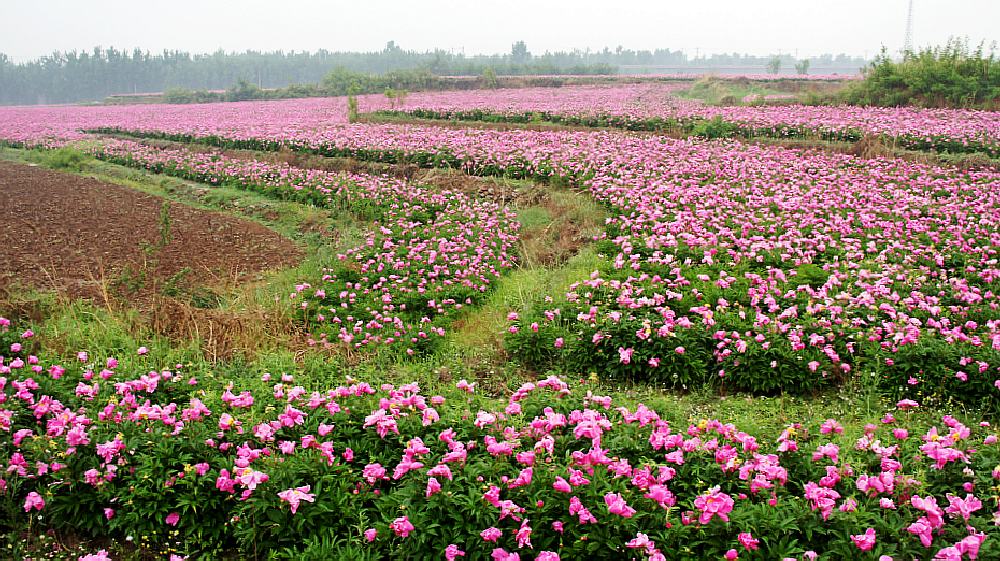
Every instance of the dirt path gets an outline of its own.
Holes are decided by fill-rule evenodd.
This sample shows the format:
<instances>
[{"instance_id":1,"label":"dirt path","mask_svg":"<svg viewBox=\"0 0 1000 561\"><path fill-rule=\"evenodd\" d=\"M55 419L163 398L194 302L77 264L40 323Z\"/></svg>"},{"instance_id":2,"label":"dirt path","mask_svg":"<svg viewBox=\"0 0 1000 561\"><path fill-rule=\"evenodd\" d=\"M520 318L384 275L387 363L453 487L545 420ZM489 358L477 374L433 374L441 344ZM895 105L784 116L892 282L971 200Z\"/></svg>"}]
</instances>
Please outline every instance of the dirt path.
<instances>
[{"instance_id":1,"label":"dirt path","mask_svg":"<svg viewBox=\"0 0 1000 561\"><path fill-rule=\"evenodd\" d=\"M303 254L292 242L261 225L216 212L205 211L174 203L169 206L169 242L161 247L163 199L116 185L32 166L0 161L0 290L14 285L57 290L72 296L103 297L105 288L117 294L131 295L170 287L215 286L245 280L262 271L296 264Z\"/></svg>"}]
</instances>

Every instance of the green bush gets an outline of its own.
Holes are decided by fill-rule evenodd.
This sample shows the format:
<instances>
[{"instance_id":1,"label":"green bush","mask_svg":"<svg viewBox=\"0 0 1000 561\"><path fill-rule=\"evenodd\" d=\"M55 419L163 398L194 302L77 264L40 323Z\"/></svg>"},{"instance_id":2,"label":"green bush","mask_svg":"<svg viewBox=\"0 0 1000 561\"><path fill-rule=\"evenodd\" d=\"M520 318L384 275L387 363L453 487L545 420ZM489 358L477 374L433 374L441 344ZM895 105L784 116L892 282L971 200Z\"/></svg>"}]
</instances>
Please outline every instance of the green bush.
<instances>
[{"instance_id":1,"label":"green bush","mask_svg":"<svg viewBox=\"0 0 1000 561\"><path fill-rule=\"evenodd\" d=\"M1000 70L994 52L985 53L982 45L971 51L965 41L954 39L943 46L905 53L902 61L894 61L885 50L874 60L866 71L864 80L851 85L842 92L841 98L844 102L857 105L943 107L953 107L995 109L1000 108Z\"/></svg>"},{"instance_id":2,"label":"green bush","mask_svg":"<svg viewBox=\"0 0 1000 561\"><path fill-rule=\"evenodd\" d=\"M701 120L695 123L691 132L692 135L709 139L726 138L733 137L739 132L740 128L737 124L723 120L719 115L709 120Z\"/></svg>"}]
</instances>

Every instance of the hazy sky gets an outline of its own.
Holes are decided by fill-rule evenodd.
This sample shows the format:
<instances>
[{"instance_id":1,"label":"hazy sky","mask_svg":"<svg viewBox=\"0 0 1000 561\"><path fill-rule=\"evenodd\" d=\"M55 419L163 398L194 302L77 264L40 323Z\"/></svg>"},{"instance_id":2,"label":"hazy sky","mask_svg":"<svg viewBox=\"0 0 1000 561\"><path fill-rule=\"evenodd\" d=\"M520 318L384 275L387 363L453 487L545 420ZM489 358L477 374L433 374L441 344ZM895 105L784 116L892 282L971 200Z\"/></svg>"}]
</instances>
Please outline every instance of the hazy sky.
<instances>
[{"instance_id":1,"label":"hazy sky","mask_svg":"<svg viewBox=\"0 0 1000 561\"><path fill-rule=\"evenodd\" d=\"M166 48L200 52L219 50L379 50L391 39L405 49L425 50L435 48L476 53L508 52L512 42L522 38L533 53L558 50L612 47L682 49L690 53L736 52L764 55L779 52L808 56L827 52L871 56L884 45L894 52L903 46L907 0L556 0L507 0L500 2L477 0L327 0L0 0L0 50L19 62L58 50L89 50L96 45L159 51ZM1000 40L1000 0L915 0L914 41L917 46L942 43L950 36L967 36L974 42Z\"/></svg>"}]
</instances>

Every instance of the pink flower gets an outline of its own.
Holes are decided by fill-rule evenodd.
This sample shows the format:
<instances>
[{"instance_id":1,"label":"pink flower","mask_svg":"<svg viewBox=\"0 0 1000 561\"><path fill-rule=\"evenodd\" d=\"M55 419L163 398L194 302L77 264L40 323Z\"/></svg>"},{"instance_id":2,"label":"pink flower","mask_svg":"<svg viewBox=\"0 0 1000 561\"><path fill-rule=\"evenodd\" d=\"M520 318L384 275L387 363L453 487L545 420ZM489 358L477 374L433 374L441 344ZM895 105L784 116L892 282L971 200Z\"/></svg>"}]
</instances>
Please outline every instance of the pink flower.
<instances>
[{"instance_id":1,"label":"pink flower","mask_svg":"<svg viewBox=\"0 0 1000 561\"><path fill-rule=\"evenodd\" d=\"M561 476L557 476L553 484L553 489L559 492L566 493L572 493L572 488L568 482L563 478Z\"/></svg>"},{"instance_id":2,"label":"pink flower","mask_svg":"<svg viewBox=\"0 0 1000 561\"><path fill-rule=\"evenodd\" d=\"M842 425L835 420L831 419L828 419L822 423L820 430L820 434L827 434L834 433L841 434L844 430Z\"/></svg>"},{"instance_id":3,"label":"pink flower","mask_svg":"<svg viewBox=\"0 0 1000 561\"><path fill-rule=\"evenodd\" d=\"M619 515L626 518L631 518L636 513L635 509L629 507L623 497L618 493L607 493L604 497L609 513Z\"/></svg>"},{"instance_id":4,"label":"pink flower","mask_svg":"<svg viewBox=\"0 0 1000 561\"><path fill-rule=\"evenodd\" d=\"M724 555L724 559L728 561L733 561L738 559L738 554L737 550L733 549L728 549Z\"/></svg>"},{"instance_id":5,"label":"pink flower","mask_svg":"<svg viewBox=\"0 0 1000 561\"><path fill-rule=\"evenodd\" d=\"M376 529L370 528L365 530L363 534L366 541L373 542L376 538L378 533Z\"/></svg>"},{"instance_id":6,"label":"pink flower","mask_svg":"<svg viewBox=\"0 0 1000 561\"><path fill-rule=\"evenodd\" d=\"M315 500L315 494L310 494L311 486L307 485L291 489L286 490L278 493L279 498L284 501L289 503L292 515L296 513L301 501L314 502Z\"/></svg>"},{"instance_id":7,"label":"pink flower","mask_svg":"<svg viewBox=\"0 0 1000 561\"><path fill-rule=\"evenodd\" d=\"M437 479L433 477L429 477L426 485L425 496L428 498L439 492L441 490L441 486Z\"/></svg>"},{"instance_id":8,"label":"pink flower","mask_svg":"<svg viewBox=\"0 0 1000 561\"><path fill-rule=\"evenodd\" d=\"M908 532L918 537L925 548L931 546L933 539L933 529L927 518L923 516L906 528Z\"/></svg>"},{"instance_id":9,"label":"pink flower","mask_svg":"<svg viewBox=\"0 0 1000 561\"><path fill-rule=\"evenodd\" d=\"M91 554L80 556L77 561L112 561L107 551L103 549L94 554Z\"/></svg>"},{"instance_id":10,"label":"pink flower","mask_svg":"<svg viewBox=\"0 0 1000 561\"><path fill-rule=\"evenodd\" d=\"M621 364L630 364L632 356L634 352L634 348L628 348L628 349L620 347L618 350L619 354L619 359Z\"/></svg>"},{"instance_id":11,"label":"pink flower","mask_svg":"<svg viewBox=\"0 0 1000 561\"><path fill-rule=\"evenodd\" d=\"M378 463L366 465L362 472L362 477L366 479L369 484L373 484L378 480L386 478L386 469Z\"/></svg>"},{"instance_id":12,"label":"pink flower","mask_svg":"<svg viewBox=\"0 0 1000 561\"><path fill-rule=\"evenodd\" d=\"M869 551L874 547L876 540L876 534L874 529L869 527L864 534L858 535L850 535L851 539L858 548L863 551Z\"/></svg>"},{"instance_id":13,"label":"pink flower","mask_svg":"<svg viewBox=\"0 0 1000 561\"><path fill-rule=\"evenodd\" d=\"M967 494L964 499L948 494L949 506L945 508L945 511L954 516L961 516L967 523L972 513L982 508L982 503L978 498L971 494Z\"/></svg>"},{"instance_id":14,"label":"pink flower","mask_svg":"<svg viewBox=\"0 0 1000 561\"><path fill-rule=\"evenodd\" d=\"M389 524L390 528L397 536L405 538L415 529L411 522L409 521L408 516L405 515L396 519Z\"/></svg>"},{"instance_id":15,"label":"pink flower","mask_svg":"<svg viewBox=\"0 0 1000 561\"><path fill-rule=\"evenodd\" d=\"M520 555L517 553L511 553L502 548L497 548L492 551L491 556L492 561L520 561Z\"/></svg>"},{"instance_id":16,"label":"pink flower","mask_svg":"<svg viewBox=\"0 0 1000 561\"><path fill-rule=\"evenodd\" d=\"M740 544L745 548L751 551L759 549L759 540L752 537L751 533L740 533L737 538Z\"/></svg>"},{"instance_id":17,"label":"pink flower","mask_svg":"<svg viewBox=\"0 0 1000 561\"><path fill-rule=\"evenodd\" d=\"M43 509L46 503L42 497L36 492L33 491L28 494L24 502L24 511L29 512L34 509L39 511Z\"/></svg>"},{"instance_id":18,"label":"pink flower","mask_svg":"<svg viewBox=\"0 0 1000 561\"><path fill-rule=\"evenodd\" d=\"M176 512L172 512L167 515L165 519L165 523L171 526L176 526L180 519L180 515Z\"/></svg>"},{"instance_id":19,"label":"pink flower","mask_svg":"<svg viewBox=\"0 0 1000 561\"><path fill-rule=\"evenodd\" d=\"M480 536L484 541L489 542L496 542L502 535L502 531L498 528L494 527L490 527L485 529L480 532Z\"/></svg>"},{"instance_id":20,"label":"pink flower","mask_svg":"<svg viewBox=\"0 0 1000 561\"><path fill-rule=\"evenodd\" d=\"M454 561L458 557L465 556L465 552L459 549L457 545L453 544L449 544L446 548L445 553L445 557L447 561Z\"/></svg>"},{"instance_id":21,"label":"pink flower","mask_svg":"<svg viewBox=\"0 0 1000 561\"><path fill-rule=\"evenodd\" d=\"M701 511L698 520L699 524L707 524L713 517L717 516L725 522L729 522L728 513L732 511L734 505L734 501L729 495L720 492L719 487L717 486L712 488L706 493L698 496L694 502L694 506Z\"/></svg>"},{"instance_id":22,"label":"pink flower","mask_svg":"<svg viewBox=\"0 0 1000 561\"><path fill-rule=\"evenodd\" d=\"M530 539L532 533L532 529L528 524L528 520L524 519L521 523L516 535L518 546L518 548L522 548L526 547L530 549L532 546Z\"/></svg>"},{"instance_id":23,"label":"pink flower","mask_svg":"<svg viewBox=\"0 0 1000 561\"><path fill-rule=\"evenodd\" d=\"M655 552L655 543L645 534L641 533L637 533L636 537L625 544L627 548L636 549L642 549L649 553Z\"/></svg>"}]
</instances>

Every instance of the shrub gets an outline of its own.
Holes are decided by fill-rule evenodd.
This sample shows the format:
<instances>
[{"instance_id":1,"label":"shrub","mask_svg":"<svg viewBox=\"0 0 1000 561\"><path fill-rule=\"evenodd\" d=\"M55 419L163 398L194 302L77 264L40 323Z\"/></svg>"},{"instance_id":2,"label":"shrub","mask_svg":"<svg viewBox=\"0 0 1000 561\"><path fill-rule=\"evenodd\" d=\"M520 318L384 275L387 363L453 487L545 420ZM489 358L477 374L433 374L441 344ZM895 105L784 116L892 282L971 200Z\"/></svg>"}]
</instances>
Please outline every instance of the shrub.
<instances>
[{"instance_id":1,"label":"shrub","mask_svg":"<svg viewBox=\"0 0 1000 561\"><path fill-rule=\"evenodd\" d=\"M844 102L860 105L898 106L912 105L926 107L953 107L995 109L1000 108L1000 76L995 55L992 51L987 54L982 45L971 51L967 43L956 38L943 46L905 53L902 61L894 61L885 50L873 61L865 72L864 80L851 85L841 94Z\"/></svg>"}]
</instances>

